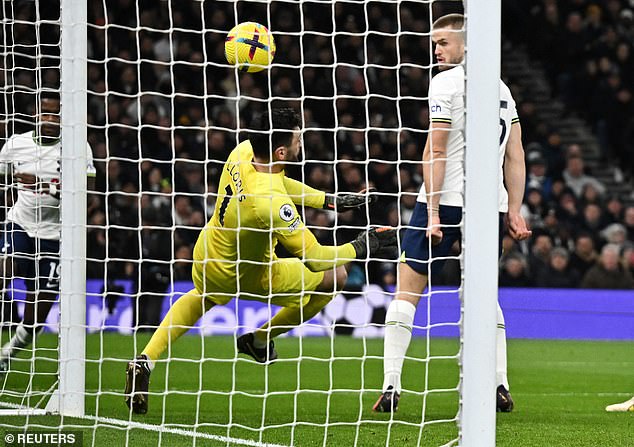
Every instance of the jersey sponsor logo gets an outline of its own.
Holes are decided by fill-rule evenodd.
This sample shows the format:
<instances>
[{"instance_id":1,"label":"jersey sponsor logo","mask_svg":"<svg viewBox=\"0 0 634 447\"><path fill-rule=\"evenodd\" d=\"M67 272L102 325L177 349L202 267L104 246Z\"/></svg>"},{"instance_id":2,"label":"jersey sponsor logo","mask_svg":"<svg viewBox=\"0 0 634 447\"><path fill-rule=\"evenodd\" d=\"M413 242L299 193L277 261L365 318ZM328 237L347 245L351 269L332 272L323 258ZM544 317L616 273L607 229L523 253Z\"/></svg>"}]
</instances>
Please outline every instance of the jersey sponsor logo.
<instances>
[{"instance_id":1,"label":"jersey sponsor logo","mask_svg":"<svg viewBox=\"0 0 634 447\"><path fill-rule=\"evenodd\" d=\"M442 110L441 106L435 103L431 103L433 104L430 107L430 112L433 113L437 113L442 112Z\"/></svg>"},{"instance_id":2,"label":"jersey sponsor logo","mask_svg":"<svg viewBox=\"0 0 634 447\"><path fill-rule=\"evenodd\" d=\"M287 222L291 222L294 219L295 215L293 208L290 204L283 204L279 210L279 214L281 219Z\"/></svg>"}]
</instances>

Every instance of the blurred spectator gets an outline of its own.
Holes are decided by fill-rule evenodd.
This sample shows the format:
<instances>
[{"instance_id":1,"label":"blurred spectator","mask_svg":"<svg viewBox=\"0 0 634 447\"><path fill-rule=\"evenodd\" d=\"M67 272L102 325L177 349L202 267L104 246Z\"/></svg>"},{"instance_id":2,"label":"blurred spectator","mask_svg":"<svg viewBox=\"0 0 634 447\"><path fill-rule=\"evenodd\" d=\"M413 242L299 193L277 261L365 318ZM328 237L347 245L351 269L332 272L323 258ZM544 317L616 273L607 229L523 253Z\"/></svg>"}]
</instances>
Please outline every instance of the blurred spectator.
<instances>
[{"instance_id":1,"label":"blurred spectator","mask_svg":"<svg viewBox=\"0 0 634 447\"><path fill-rule=\"evenodd\" d=\"M634 206L628 206L624 212L624 217L623 221L627 232L627 239L630 241L634 241Z\"/></svg>"},{"instance_id":2,"label":"blurred spectator","mask_svg":"<svg viewBox=\"0 0 634 447\"><path fill-rule=\"evenodd\" d=\"M623 203L618 196L612 195L607 201L605 206L605 210L606 224L624 222L624 207ZM632 235L628 235L628 239L633 240Z\"/></svg>"},{"instance_id":3,"label":"blurred spectator","mask_svg":"<svg viewBox=\"0 0 634 447\"><path fill-rule=\"evenodd\" d=\"M553 247L551 238L546 234L538 234L534 239L533 245L529 257L529 268L532 278L539 278L547 270L550 260L551 251Z\"/></svg>"},{"instance_id":4,"label":"blurred spectator","mask_svg":"<svg viewBox=\"0 0 634 447\"><path fill-rule=\"evenodd\" d=\"M192 268L193 251L191 247L186 245L182 245L176 249L174 257L174 263L172 268L174 281L190 281Z\"/></svg>"},{"instance_id":5,"label":"blurred spectator","mask_svg":"<svg viewBox=\"0 0 634 447\"><path fill-rule=\"evenodd\" d=\"M624 247L622 252L622 256L625 269L628 270L631 276L634 277L634 243L628 241L628 242Z\"/></svg>"},{"instance_id":6,"label":"blurred spectator","mask_svg":"<svg viewBox=\"0 0 634 447\"><path fill-rule=\"evenodd\" d=\"M574 251L571 255L570 264L571 268L578 272L582 278L586 273L596 262L598 258L598 255L596 251L593 238L587 234L582 234L575 240L575 247Z\"/></svg>"},{"instance_id":7,"label":"blurred spectator","mask_svg":"<svg viewBox=\"0 0 634 447\"><path fill-rule=\"evenodd\" d=\"M590 204L595 204L593 205L601 206L603 199L601 195L597 189L596 189L595 185L591 183L586 183L582 189L582 192L580 198L580 202L582 206Z\"/></svg>"},{"instance_id":8,"label":"blurred spectator","mask_svg":"<svg viewBox=\"0 0 634 447\"><path fill-rule=\"evenodd\" d=\"M583 222L583 217L578 208L578 200L573 192L569 189L565 189L561 194L559 198L559 202L557 208L557 216L560 223L569 227L570 228L577 228Z\"/></svg>"},{"instance_id":9,"label":"blurred spectator","mask_svg":"<svg viewBox=\"0 0 634 447\"><path fill-rule=\"evenodd\" d=\"M401 222L410 222L413 211L416 204L418 193L418 188L411 186L404 190L401 197L401 201L400 216Z\"/></svg>"},{"instance_id":10,"label":"blurred spectator","mask_svg":"<svg viewBox=\"0 0 634 447\"><path fill-rule=\"evenodd\" d=\"M568 158L566 165L566 168L563 172L563 177L568 187L571 188L574 193L577 197L581 197L585 185L590 184L602 195L605 193L605 186L595 178L585 174L584 169L584 163L582 158L578 156L573 156Z\"/></svg>"},{"instance_id":11,"label":"blurred spectator","mask_svg":"<svg viewBox=\"0 0 634 447\"><path fill-rule=\"evenodd\" d=\"M621 249L626 241L627 234L624 226L618 223L614 223L605 228L601 233L601 235L608 244L614 244Z\"/></svg>"},{"instance_id":12,"label":"blurred spectator","mask_svg":"<svg viewBox=\"0 0 634 447\"><path fill-rule=\"evenodd\" d=\"M580 284L580 277L578 273L570 267L569 260L569 255L567 250L558 246L551 251L548 267L536 278L535 284L537 287L554 288L577 288Z\"/></svg>"},{"instance_id":13,"label":"blurred spectator","mask_svg":"<svg viewBox=\"0 0 634 447\"><path fill-rule=\"evenodd\" d=\"M170 262L172 254L172 235L169 216L167 220L149 204L150 196L146 194L142 195L143 215L141 234L141 257L139 291L136 305L133 310L135 325L140 331L153 331L160 324L162 304L170 279Z\"/></svg>"},{"instance_id":14,"label":"blurred spectator","mask_svg":"<svg viewBox=\"0 0 634 447\"><path fill-rule=\"evenodd\" d=\"M545 158L538 152L530 152L527 156L528 169L527 172L527 189L535 189L540 190L546 201L550 198L552 187L552 179L547 174L547 167Z\"/></svg>"},{"instance_id":15,"label":"blurred spectator","mask_svg":"<svg viewBox=\"0 0 634 447\"><path fill-rule=\"evenodd\" d=\"M542 189L531 187L527 190L524 202L521 207L520 211L526 222L529 228L533 229L544 228L544 216L546 213L546 204L543 196Z\"/></svg>"},{"instance_id":16,"label":"blurred spectator","mask_svg":"<svg viewBox=\"0 0 634 447\"><path fill-rule=\"evenodd\" d=\"M591 203L586 205L583 209L583 215L582 230L591 233L597 233L604 227L605 223L602 210L597 204Z\"/></svg>"},{"instance_id":17,"label":"blurred spectator","mask_svg":"<svg viewBox=\"0 0 634 447\"><path fill-rule=\"evenodd\" d=\"M600 289L630 289L634 288L634 280L631 274L622 264L620 258L620 249L618 245L612 244L608 244L603 247L598 261L593 267L588 270L583 279L581 284L583 288Z\"/></svg>"},{"instance_id":18,"label":"blurred spectator","mask_svg":"<svg viewBox=\"0 0 634 447\"><path fill-rule=\"evenodd\" d=\"M533 285L527 270L527 264L525 258L521 255L517 253L513 253L502 257L501 264L501 270L499 278L499 287L529 287Z\"/></svg>"}]
</instances>

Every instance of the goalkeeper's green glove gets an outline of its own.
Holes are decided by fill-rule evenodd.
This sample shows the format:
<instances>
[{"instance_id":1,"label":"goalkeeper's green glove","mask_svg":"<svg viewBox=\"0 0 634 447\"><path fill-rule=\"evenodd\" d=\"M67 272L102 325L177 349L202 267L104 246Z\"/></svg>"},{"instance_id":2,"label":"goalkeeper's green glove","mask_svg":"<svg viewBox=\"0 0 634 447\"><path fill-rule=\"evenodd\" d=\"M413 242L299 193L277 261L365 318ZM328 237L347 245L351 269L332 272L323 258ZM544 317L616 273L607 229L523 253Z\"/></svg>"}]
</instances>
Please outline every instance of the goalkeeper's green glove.
<instances>
[{"instance_id":1,"label":"goalkeeper's green glove","mask_svg":"<svg viewBox=\"0 0 634 447\"><path fill-rule=\"evenodd\" d=\"M330 195L326 194L325 201L323 207L324 209L335 210L343 212L355 208L360 208L366 203L370 204L376 201L376 196L372 194L377 190L374 188L368 188L356 193L351 193L335 195Z\"/></svg>"},{"instance_id":2,"label":"goalkeeper's green glove","mask_svg":"<svg viewBox=\"0 0 634 447\"><path fill-rule=\"evenodd\" d=\"M357 259L375 258L388 259L394 259L398 258L398 239L397 230L386 227L380 227L367 230L359 234L355 240L351 242L355 250Z\"/></svg>"}]
</instances>

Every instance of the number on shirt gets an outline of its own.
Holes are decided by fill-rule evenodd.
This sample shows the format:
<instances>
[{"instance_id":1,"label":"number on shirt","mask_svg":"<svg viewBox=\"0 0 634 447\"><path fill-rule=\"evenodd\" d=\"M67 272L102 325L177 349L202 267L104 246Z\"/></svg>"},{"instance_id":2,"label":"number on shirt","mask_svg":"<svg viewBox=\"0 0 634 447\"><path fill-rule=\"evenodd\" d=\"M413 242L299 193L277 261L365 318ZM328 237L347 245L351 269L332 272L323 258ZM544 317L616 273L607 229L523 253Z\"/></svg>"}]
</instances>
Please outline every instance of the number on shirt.
<instances>
[{"instance_id":1,"label":"number on shirt","mask_svg":"<svg viewBox=\"0 0 634 447\"><path fill-rule=\"evenodd\" d=\"M224 226L224 219L227 207L231 198L233 194L233 192L230 186L231 185L227 185L225 189L226 194L222 202L219 212L219 219L222 226Z\"/></svg>"},{"instance_id":2,"label":"number on shirt","mask_svg":"<svg viewBox=\"0 0 634 447\"><path fill-rule=\"evenodd\" d=\"M501 130L499 144L501 146L503 142L506 135L507 129L506 123L500 116L500 120ZM507 101L500 101L500 109L505 109L509 106L507 106Z\"/></svg>"}]
</instances>

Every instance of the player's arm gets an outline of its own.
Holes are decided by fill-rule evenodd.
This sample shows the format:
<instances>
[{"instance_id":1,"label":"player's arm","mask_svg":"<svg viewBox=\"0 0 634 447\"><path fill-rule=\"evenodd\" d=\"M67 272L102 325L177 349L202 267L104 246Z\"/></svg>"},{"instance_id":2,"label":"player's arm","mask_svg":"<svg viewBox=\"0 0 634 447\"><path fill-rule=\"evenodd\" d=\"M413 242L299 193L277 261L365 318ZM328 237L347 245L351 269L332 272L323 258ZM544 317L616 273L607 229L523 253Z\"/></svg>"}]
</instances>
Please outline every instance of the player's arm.
<instances>
[{"instance_id":1,"label":"player's arm","mask_svg":"<svg viewBox=\"0 0 634 447\"><path fill-rule=\"evenodd\" d=\"M354 194L340 194L336 195L328 194L311 187L291 178L284 177L284 185L289 196L295 205L341 211L345 211L354 208L358 208L367 203L372 203L376 197L370 194L374 191L374 188L369 188L358 193Z\"/></svg>"},{"instance_id":2,"label":"player's arm","mask_svg":"<svg viewBox=\"0 0 634 447\"><path fill-rule=\"evenodd\" d=\"M0 150L0 190L4 190L11 187L14 181L13 176L13 168L8 143L5 143Z\"/></svg>"},{"instance_id":3,"label":"player's arm","mask_svg":"<svg viewBox=\"0 0 634 447\"><path fill-rule=\"evenodd\" d=\"M528 229L525 221L520 212L525 185L525 168L524 151L521 139L521 126L519 122L515 122L511 126L509 137L505 150L504 169L504 181L508 194L509 207L508 212L509 232L512 237L517 240L523 240L529 238L532 232Z\"/></svg>"},{"instance_id":4,"label":"player's arm","mask_svg":"<svg viewBox=\"0 0 634 447\"><path fill-rule=\"evenodd\" d=\"M316 272L331 269L348 263L354 260L379 259L396 259L398 255L398 243L396 230L387 228L373 229L360 233L356 239L348 243L337 246L326 246L319 243L311 231L303 226L302 231L298 231L296 236L279 239L285 247L296 256L302 258L306 266L312 271Z\"/></svg>"},{"instance_id":5,"label":"player's arm","mask_svg":"<svg viewBox=\"0 0 634 447\"><path fill-rule=\"evenodd\" d=\"M307 268L315 272L331 269L348 263L356 259L356 251L350 242L339 246L331 246L321 245L317 240L312 232L302 224L301 227L285 237L278 239L290 253L299 258L302 259Z\"/></svg>"},{"instance_id":6,"label":"player's arm","mask_svg":"<svg viewBox=\"0 0 634 447\"><path fill-rule=\"evenodd\" d=\"M290 198L292 199L293 203L299 206L304 206L312 208L322 208L324 205L326 194L322 191L320 191L294 179L284 176L283 179L284 186Z\"/></svg>"},{"instance_id":7,"label":"player's arm","mask_svg":"<svg viewBox=\"0 0 634 447\"><path fill-rule=\"evenodd\" d=\"M447 143L451 124L442 122L431 122L430 131L423 153L423 171L427 202L428 220L430 224L426 235L431 238L434 245L439 243L442 238L442 232L440 227L439 210L439 205L442 187L444 182L447 153Z\"/></svg>"},{"instance_id":8,"label":"player's arm","mask_svg":"<svg viewBox=\"0 0 634 447\"><path fill-rule=\"evenodd\" d=\"M387 259L394 259L398 256L397 235L395 230L376 229L361 233L358 238L351 242L342 245L334 246L321 245L311 231L304 225L295 208L289 203L280 203L278 212L274 210L273 218L274 232L279 242L293 255L301 259L311 271L323 271L346 264L357 259L365 259L369 256L373 258L380 257ZM272 210L278 209L277 204Z\"/></svg>"}]
</instances>

